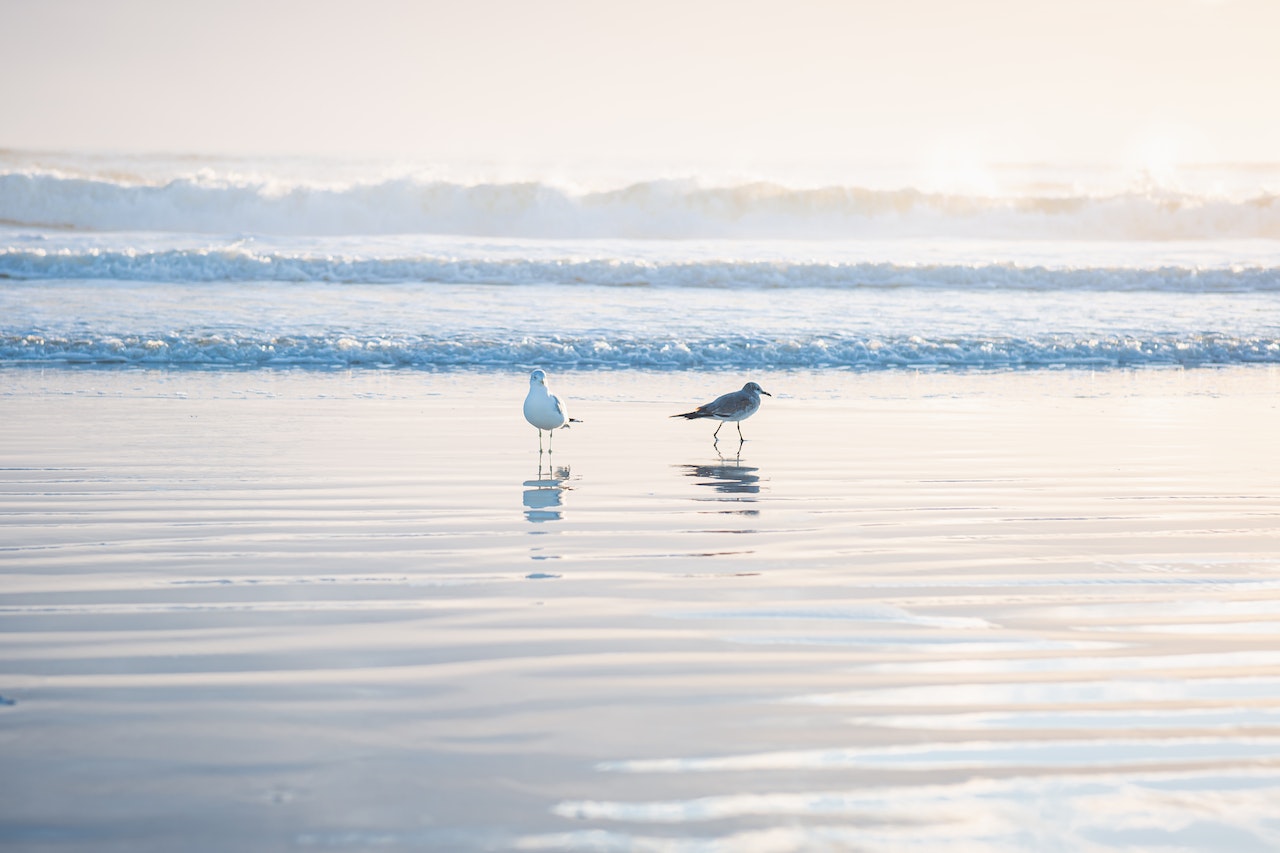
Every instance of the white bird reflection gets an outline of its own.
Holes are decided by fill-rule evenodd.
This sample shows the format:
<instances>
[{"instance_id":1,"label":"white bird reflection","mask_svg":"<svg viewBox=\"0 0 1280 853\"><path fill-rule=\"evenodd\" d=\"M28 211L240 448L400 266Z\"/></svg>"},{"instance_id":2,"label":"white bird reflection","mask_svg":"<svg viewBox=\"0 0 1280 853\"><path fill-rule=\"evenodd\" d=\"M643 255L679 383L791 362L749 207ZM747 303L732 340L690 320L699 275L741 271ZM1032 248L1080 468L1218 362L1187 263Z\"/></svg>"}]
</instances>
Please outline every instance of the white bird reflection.
<instances>
[{"instance_id":1,"label":"white bird reflection","mask_svg":"<svg viewBox=\"0 0 1280 853\"><path fill-rule=\"evenodd\" d=\"M540 460L539 469L536 478L524 481L523 503L526 509L525 514L528 521L535 523L562 520L561 508L563 504L563 493L571 488L567 483L570 477L570 467L558 467L552 468L549 464L544 470Z\"/></svg>"}]
</instances>

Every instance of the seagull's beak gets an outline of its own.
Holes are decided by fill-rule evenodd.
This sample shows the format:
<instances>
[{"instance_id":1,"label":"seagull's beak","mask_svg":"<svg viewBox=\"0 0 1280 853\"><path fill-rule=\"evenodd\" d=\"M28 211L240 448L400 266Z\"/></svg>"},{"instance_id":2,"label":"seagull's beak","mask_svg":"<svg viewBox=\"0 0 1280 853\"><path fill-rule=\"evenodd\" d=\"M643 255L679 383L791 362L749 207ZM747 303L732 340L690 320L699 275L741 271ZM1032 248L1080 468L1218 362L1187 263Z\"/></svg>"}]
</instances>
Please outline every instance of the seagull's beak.
<instances>
[{"instance_id":1,"label":"seagull's beak","mask_svg":"<svg viewBox=\"0 0 1280 853\"><path fill-rule=\"evenodd\" d=\"M768 392L763 390L764 389L760 389L760 393L765 395L768 396L774 396Z\"/></svg>"}]
</instances>

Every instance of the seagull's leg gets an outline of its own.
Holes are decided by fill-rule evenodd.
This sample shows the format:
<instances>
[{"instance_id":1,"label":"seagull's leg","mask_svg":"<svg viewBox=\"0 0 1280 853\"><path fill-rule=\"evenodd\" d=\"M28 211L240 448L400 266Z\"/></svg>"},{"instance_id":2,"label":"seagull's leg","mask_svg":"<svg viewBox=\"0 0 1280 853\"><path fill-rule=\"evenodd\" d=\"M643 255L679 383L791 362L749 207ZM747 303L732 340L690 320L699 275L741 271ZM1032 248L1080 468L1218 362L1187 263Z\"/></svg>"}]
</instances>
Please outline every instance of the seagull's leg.
<instances>
[{"instance_id":1,"label":"seagull's leg","mask_svg":"<svg viewBox=\"0 0 1280 853\"><path fill-rule=\"evenodd\" d=\"M541 456L543 452L542 431L541 429L538 429L539 445L539 451Z\"/></svg>"},{"instance_id":2,"label":"seagull's leg","mask_svg":"<svg viewBox=\"0 0 1280 853\"><path fill-rule=\"evenodd\" d=\"M548 430L548 452L549 456L553 451L553 430Z\"/></svg>"},{"instance_id":3,"label":"seagull's leg","mask_svg":"<svg viewBox=\"0 0 1280 853\"><path fill-rule=\"evenodd\" d=\"M724 422L722 420L718 426L716 430L713 434L713 439L718 440L718 433L722 427Z\"/></svg>"},{"instance_id":4,"label":"seagull's leg","mask_svg":"<svg viewBox=\"0 0 1280 853\"><path fill-rule=\"evenodd\" d=\"M736 425L739 433L740 439L740 445L745 439L742 434L741 430L740 421Z\"/></svg>"}]
</instances>

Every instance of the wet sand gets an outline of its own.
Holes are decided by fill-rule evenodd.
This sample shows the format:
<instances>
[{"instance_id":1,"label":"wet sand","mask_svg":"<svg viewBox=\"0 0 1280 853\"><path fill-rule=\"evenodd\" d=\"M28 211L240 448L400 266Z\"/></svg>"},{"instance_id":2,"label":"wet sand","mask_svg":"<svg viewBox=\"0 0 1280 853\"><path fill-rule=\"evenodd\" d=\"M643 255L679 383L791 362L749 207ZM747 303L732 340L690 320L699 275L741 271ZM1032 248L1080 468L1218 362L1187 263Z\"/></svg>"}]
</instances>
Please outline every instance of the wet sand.
<instances>
[{"instance_id":1,"label":"wet sand","mask_svg":"<svg viewBox=\"0 0 1280 853\"><path fill-rule=\"evenodd\" d=\"M307 849L786 850L1271 850L1280 845L1280 541L1280 372L1276 368L998 373L564 374L550 380L584 424L558 434L549 458L520 414L524 375L414 372L46 370L0 369L0 846L13 850L198 851ZM711 424L667 418L753 378L771 391L740 449L731 424L713 447Z\"/></svg>"}]
</instances>

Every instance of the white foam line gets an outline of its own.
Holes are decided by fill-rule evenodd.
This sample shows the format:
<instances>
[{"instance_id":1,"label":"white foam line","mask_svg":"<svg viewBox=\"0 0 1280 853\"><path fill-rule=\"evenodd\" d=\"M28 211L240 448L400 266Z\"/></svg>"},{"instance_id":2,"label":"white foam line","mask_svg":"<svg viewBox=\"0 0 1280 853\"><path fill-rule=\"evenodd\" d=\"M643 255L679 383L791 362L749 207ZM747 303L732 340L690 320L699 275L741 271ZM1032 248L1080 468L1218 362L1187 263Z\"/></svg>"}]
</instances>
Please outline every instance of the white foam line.
<instances>
[{"instance_id":1,"label":"white foam line","mask_svg":"<svg viewBox=\"0 0 1280 853\"><path fill-rule=\"evenodd\" d=\"M1256 763L1280 760L1280 737L1208 738L993 742L983 741L948 744L930 744L882 748L787 751L711 757L623 760L598 763L596 769L605 772L650 774L819 770L863 768L921 771L1039 767L1083 768L1196 762Z\"/></svg>"},{"instance_id":2,"label":"white foam line","mask_svg":"<svg viewBox=\"0 0 1280 853\"><path fill-rule=\"evenodd\" d=\"M969 683L887 688L800 696L786 701L794 704L824 706L971 706L988 708L1003 705L1049 705L1066 706L1100 703L1145 702L1206 700L1215 701L1242 700L1280 700L1280 676L1251 676L1234 678L1205 678L1192 680L1156 678L1096 681L1080 681Z\"/></svg>"},{"instance_id":3,"label":"white foam line","mask_svg":"<svg viewBox=\"0 0 1280 853\"><path fill-rule=\"evenodd\" d=\"M1173 729L1207 729L1238 730L1244 728L1263 728L1280 727L1280 708L1233 707L1204 709L1133 709L1086 711L1035 711L900 715L855 717L846 721L853 726L918 730L979 731L1035 730L1120 730L1131 731Z\"/></svg>"},{"instance_id":4,"label":"white foam line","mask_svg":"<svg viewBox=\"0 0 1280 853\"><path fill-rule=\"evenodd\" d=\"M890 672L896 674L931 674L952 676L961 674L1122 672L1205 668L1217 671L1235 667L1255 667L1280 665L1280 650L1265 650L1191 654L1100 656L1078 657L1043 657L1008 659L978 659L922 661L902 661L868 664L859 668L869 672Z\"/></svg>"},{"instance_id":5,"label":"white foam line","mask_svg":"<svg viewBox=\"0 0 1280 853\"><path fill-rule=\"evenodd\" d=\"M883 622L958 629L987 629L998 627L984 619L973 617L955 617L919 615L895 606L870 604L862 606L846 607L811 606L677 611L660 614L668 618L679 619L725 620L818 620L879 623Z\"/></svg>"}]
</instances>

